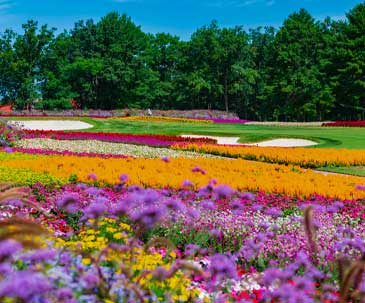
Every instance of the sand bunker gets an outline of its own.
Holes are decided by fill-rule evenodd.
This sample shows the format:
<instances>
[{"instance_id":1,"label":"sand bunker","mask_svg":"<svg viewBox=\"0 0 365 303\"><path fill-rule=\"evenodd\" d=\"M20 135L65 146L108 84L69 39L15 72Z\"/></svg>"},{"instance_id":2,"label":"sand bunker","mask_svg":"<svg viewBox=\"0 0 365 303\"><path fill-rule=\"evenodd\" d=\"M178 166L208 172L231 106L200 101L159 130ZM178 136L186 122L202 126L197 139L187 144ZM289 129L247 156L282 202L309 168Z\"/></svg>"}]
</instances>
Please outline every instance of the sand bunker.
<instances>
[{"instance_id":1,"label":"sand bunker","mask_svg":"<svg viewBox=\"0 0 365 303\"><path fill-rule=\"evenodd\" d=\"M218 144L241 145L255 146L266 147L301 147L317 145L319 143L309 140L302 139L284 138L270 140L254 143L238 143L239 137L225 137L213 136L195 135L191 135L185 134L181 137L201 138L206 137L204 138L209 138L216 139Z\"/></svg>"},{"instance_id":2,"label":"sand bunker","mask_svg":"<svg viewBox=\"0 0 365 303\"><path fill-rule=\"evenodd\" d=\"M78 130L91 128L94 126L92 125L84 122L71 120L33 120L29 121L9 121L8 123L15 126L23 129L32 130Z\"/></svg>"}]
</instances>

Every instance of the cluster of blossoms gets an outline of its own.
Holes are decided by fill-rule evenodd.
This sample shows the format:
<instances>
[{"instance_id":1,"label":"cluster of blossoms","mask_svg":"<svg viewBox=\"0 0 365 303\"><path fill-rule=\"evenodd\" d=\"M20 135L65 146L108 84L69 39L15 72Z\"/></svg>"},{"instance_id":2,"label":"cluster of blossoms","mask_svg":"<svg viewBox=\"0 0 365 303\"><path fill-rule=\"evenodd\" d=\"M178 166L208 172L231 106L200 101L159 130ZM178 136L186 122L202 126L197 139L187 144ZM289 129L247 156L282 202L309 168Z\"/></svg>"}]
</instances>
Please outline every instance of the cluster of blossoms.
<instances>
[{"instance_id":1,"label":"cluster of blossoms","mask_svg":"<svg viewBox=\"0 0 365 303\"><path fill-rule=\"evenodd\" d=\"M322 123L322 126L329 127L364 127L365 125L365 121L363 120L359 120L355 121L340 121L330 122Z\"/></svg>"},{"instance_id":2,"label":"cluster of blossoms","mask_svg":"<svg viewBox=\"0 0 365 303\"><path fill-rule=\"evenodd\" d=\"M243 146L224 145L197 143L178 143L170 148L178 150L192 151L200 153L204 153L233 158L239 158L248 160L289 165L297 165L306 168L315 168L327 166L358 166L365 165L365 155L363 150L337 149L337 150L322 148L307 148L269 147Z\"/></svg>"},{"instance_id":3,"label":"cluster of blossoms","mask_svg":"<svg viewBox=\"0 0 365 303\"><path fill-rule=\"evenodd\" d=\"M81 145L79 140L59 140L44 138L38 138L36 139L25 139L14 142L15 147L14 151L33 154L46 154L50 155L54 154L84 156L99 156L102 158L119 158L134 157L157 158L161 158L162 156L175 157L184 157L191 158L204 157L217 158L218 156L207 154L206 155L194 152L186 151L181 151L160 147L152 147L144 145L125 144L123 143L107 142L96 140L83 140Z\"/></svg>"},{"instance_id":4,"label":"cluster of blossoms","mask_svg":"<svg viewBox=\"0 0 365 303\"><path fill-rule=\"evenodd\" d=\"M268 195L261 192L255 194L237 191L226 185L220 185L214 180L196 190L190 180L185 180L179 189L154 189L128 185L129 175L122 174L114 188L97 187L81 183L58 188L36 184L28 189L17 190L19 197L2 198L2 212L7 214L0 227L5 237L0 243L0 299L5 302L12 299L24 302L238 302L339 302L351 294L339 290L333 274L336 270L337 260L359 260L365 252L364 223L355 212L362 207L362 201L340 201L315 195L307 199L296 199L279 195ZM90 174L90 179L97 179L96 174ZM354 292L354 299L363 297ZM354 284L355 289L362 286ZM196 173L202 173L199 167Z\"/></svg>"},{"instance_id":5,"label":"cluster of blossoms","mask_svg":"<svg viewBox=\"0 0 365 303\"><path fill-rule=\"evenodd\" d=\"M297 167L248 161L240 159L233 160L218 158L163 158L163 162L158 158L116 158L110 157L106 159L99 157L80 157L73 155L31 155L14 153L12 154L0 152L0 169L14 169L29 173L31 171L37 174L42 174L63 180L68 180L73 175L73 181L87 182L90 171L94 172L99 177L98 182L111 186L117 181L121 170L130 176L129 184L134 184L156 188L170 187L179 188L185 178L192 181L196 187L204 186L212 178L230 185L232 188L245 191L256 191L261 190L271 193L281 193L290 196L304 196L308 197L316 193L325 196L346 199L354 199L363 197L363 193L359 190L354 188L354 184L363 184L363 179L359 177L330 175L326 176L313 171Z\"/></svg>"},{"instance_id":6,"label":"cluster of blossoms","mask_svg":"<svg viewBox=\"0 0 365 303\"><path fill-rule=\"evenodd\" d=\"M191 142L212 143L216 143L216 140L207 138L188 138L177 136L151 135L124 134L118 133L111 133L97 132L93 133L79 132L49 131L32 130L24 130L23 138L27 139L40 138L47 138L59 140L97 140L102 141L123 143L136 144L141 144L151 146L169 146L174 144L177 142Z\"/></svg>"}]
</instances>

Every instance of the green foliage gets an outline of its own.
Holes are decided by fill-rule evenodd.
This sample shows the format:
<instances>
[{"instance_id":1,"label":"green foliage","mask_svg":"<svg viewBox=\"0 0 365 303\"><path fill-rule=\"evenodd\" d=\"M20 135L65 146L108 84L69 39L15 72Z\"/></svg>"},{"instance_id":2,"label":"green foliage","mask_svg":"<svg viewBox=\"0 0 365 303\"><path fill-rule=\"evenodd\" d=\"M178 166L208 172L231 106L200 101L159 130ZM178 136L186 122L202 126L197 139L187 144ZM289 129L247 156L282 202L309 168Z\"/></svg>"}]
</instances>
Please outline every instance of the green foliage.
<instances>
[{"instance_id":1,"label":"green foliage","mask_svg":"<svg viewBox=\"0 0 365 303\"><path fill-rule=\"evenodd\" d=\"M39 102L38 102L33 106L37 109L42 110L67 110L72 108L72 106L70 100L65 98L61 98L59 99L53 99L43 100Z\"/></svg>"},{"instance_id":2,"label":"green foliage","mask_svg":"<svg viewBox=\"0 0 365 303\"><path fill-rule=\"evenodd\" d=\"M106 15L97 22L90 20L77 22L72 30L54 36L54 30L30 21L23 25L23 32L19 34L7 29L0 37L0 102L14 101L17 109L30 109L34 102L37 109L70 109L70 100L76 101L81 108L107 109L126 108L190 109L221 109L235 111L243 118L254 120L308 121L338 119L365 119L365 3L360 3L347 13L347 21L334 21L328 18L322 21L315 20L306 10L302 9L288 16L278 31L271 27L251 29L247 32L241 27L221 28L216 21L195 31L189 41L181 41L178 37L163 33L153 35L144 33L128 16L113 12Z\"/></svg>"}]
</instances>

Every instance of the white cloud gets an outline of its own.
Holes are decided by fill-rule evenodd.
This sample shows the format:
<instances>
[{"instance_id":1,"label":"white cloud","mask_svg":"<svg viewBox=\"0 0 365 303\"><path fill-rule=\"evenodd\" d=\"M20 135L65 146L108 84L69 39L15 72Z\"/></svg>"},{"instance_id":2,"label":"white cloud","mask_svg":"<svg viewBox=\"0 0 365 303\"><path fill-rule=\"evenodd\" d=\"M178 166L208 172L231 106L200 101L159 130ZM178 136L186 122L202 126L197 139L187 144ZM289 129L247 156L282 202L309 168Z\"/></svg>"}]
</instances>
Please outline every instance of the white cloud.
<instances>
[{"instance_id":1,"label":"white cloud","mask_svg":"<svg viewBox=\"0 0 365 303\"><path fill-rule=\"evenodd\" d=\"M0 13L6 13L8 9L10 9L14 4L14 2L13 1L5 0L0 0Z\"/></svg>"}]
</instances>

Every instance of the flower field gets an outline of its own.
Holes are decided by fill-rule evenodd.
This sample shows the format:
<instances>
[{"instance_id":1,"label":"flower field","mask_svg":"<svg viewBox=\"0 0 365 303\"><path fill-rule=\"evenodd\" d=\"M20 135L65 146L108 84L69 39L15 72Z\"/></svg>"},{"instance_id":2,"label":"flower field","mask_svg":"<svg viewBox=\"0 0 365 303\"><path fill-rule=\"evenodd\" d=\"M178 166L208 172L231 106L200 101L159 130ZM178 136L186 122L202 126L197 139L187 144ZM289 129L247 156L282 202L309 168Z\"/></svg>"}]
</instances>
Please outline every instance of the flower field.
<instances>
[{"instance_id":1,"label":"flower field","mask_svg":"<svg viewBox=\"0 0 365 303\"><path fill-rule=\"evenodd\" d=\"M361 150L306 148L273 148L222 146L208 139L197 139L168 136L70 132L20 131L2 126L0 132L0 300L5 303L29 302L112 303L146 302L223 303L239 302L264 303L325 302L364 302L365 210L365 178L320 173L310 169L327 165L365 165L365 153Z\"/></svg>"},{"instance_id":2,"label":"flower field","mask_svg":"<svg viewBox=\"0 0 365 303\"><path fill-rule=\"evenodd\" d=\"M227 157L238 158L263 162L283 164L288 165L288 164L297 165L306 168L313 168L325 166L350 166L365 165L365 154L363 150L334 149L302 148L269 147L265 148L250 146L227 146L207 144L201 143L203 144L177 144L172 147L173 149L191 151L202 153L213 154Z\"/></svg>"},{"instance_id":3,"label":"flower field","mask_svg":"<svg viewBox=\"0 0 365 303\"><path fill-rule=\"evenodd\" d=\"M360 120L358 121L338 121L332 122L322 123L322 126L329 127L365 127L365 122L364 120Z\"/></svg>"}]
</instances>

